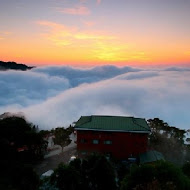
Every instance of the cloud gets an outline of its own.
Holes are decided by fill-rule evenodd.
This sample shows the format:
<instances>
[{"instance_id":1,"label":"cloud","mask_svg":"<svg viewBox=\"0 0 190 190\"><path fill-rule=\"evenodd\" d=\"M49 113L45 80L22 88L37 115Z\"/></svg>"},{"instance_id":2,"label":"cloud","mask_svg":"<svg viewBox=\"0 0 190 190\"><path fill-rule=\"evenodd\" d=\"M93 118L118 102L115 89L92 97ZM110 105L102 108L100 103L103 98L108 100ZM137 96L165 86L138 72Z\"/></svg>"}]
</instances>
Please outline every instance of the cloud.
<instances>
[{"instance_id":1,"label":"cloud","mask_svg":"<svg viewBox=\"0 0 190 190\"><path fill-rule=\"evenodd\" d=\"M120 68L113 66L104 66L88 69L80 69L68 67L51 67L37 68L29 72L9 72L0 73L1 89L0 94L1 100L0 111L2 113L6 111L14 111L23 112L30 121L40 126L40 128L48 129L59 126L66 126L79 119L81 115L101 114L104 115L119 115L141 117L148 119L150 118L159 117L170 124L180 128L188 128L190 122L189 113L190 101L189 103L190 91L190 80L189 76L190 72L188 69L174 69L177 71L153 70L144 70L127 67ZM24 104L20 99L27 100ZM52 90L55 95L51 94ZM35 97L33 94L37 94Z\"/></svg>"},{"instance_id":2,"label":"cloud","mask_svg":"<svg viewBox=\"0 0 190 190\"><path fill-rule=\"evenodd\" d=\"M47 21L37 21L36 23L42 26L46 29L41 35L54 45L61 47L64 49L66 45L69 48L73 48L77 52L79 57L85 59L89 58L91 60L97 59L102 61L130 61L128 60L137 61L146 61L150 59L148 53L143 51L140 49L134 49L133 45L128 43L124 41L118 36L114 35L110 32L103 31L85 30L81 30L76 27L69 27L59 23Z\"/></svg>"},{"instance_id":3,"label":"cloud","mask_svg":"<svg viewBox=\"0 0 190 190\"><path fill-rule=\"evenodd\" d=\"M0 40L4 40L8 38L12 33L8 31L0 31Z\"/></svg>"},{"instance_id":4,"label":"cloud","mask_svg":"<svg viewBox=\"0 0 190 190\"><path fill-rule=\"evenodd\" d=\"M96 26L96 22L95 21L83 20L82 21L82 22L85 26L90 27L94 26L95 24Z\"/></svg>"},{"instance_id":5,"label":"cloud","mask_svg":"<svg viewBox=\"0 0 190 190\"><path fill-rule=\"evenodd\" d=\"M33 69L34 72L46 74L50 76L54 76L63 77L63 76L68 79L72 87L75 87L83 83L90 83L99 81L111 78L125 73L132 72L137 72L142 70L140 69L128 67L125 67L119 68L115 66L109 65L105 66L102 66L98 67L98 66L93 68L87 69L79 69L71 67L65 66L59 66L61 67L56 66L44 67Z\"/></svg>"},{"instance_id":6,"label":"cloud","mask_svg":"<svg viewBox=\"0 0 190 190\"><path fill-rule=\"evenodd\" d=\"M85 41L90 48L90 44L92 44L94 46L99 41L104 42L104 43L109 41L116 40L116 37L102 31L80 31L78 28L74 27L69 27L59 23L43 20L38 20L40 21L36 21L36 24L43 26L47 28L47 31L43 32L42 35L46 38L54 43L54 44L59 45L69 45L73 44L78 45L85 44ZM82 44L81 42L82 39Z\"/></svg>"},{"instance_id":7,"label":"cloud","mask_svg":"<svg viewBox=\"0 0 190 190\"><path fill-rule=\"evenodd\" d=\"M96 0L98 5L99 4L101 3L101 0Z\"/></svg>"},{"instance_id":8,"label":"cloud","mask_svg":"<svg viewBox=\"0 0 190 190\"><path fill-rule=\"evenodd\" d=\"M78 0L82 3L89 1L87 0ZM101 0L95 0L97 4L100 4L101 2Z\"/></svg>"},{"instance_id":9,"label":"cloud","mask_svg":"<svg viewBox=\"0 0 190 190\"><path fill-rule=\"evenodd\" d=\"M38 104L46 100L51 97L55 96L66 90L77 86L86 83L91 83L103 80L114 77L127 72L135 72L140 70L138 69L128 67L118 68L114 66L107 66L97 67L89 69L81 69L64 66L55 66L53 67L41 67L33 69L32 70L23 72L24 71L0 71L0 106L7 106L14 105L14 107L22 107L29 106L34 104Z\"/></svg>"},{"instance_id":10,"label":"cloud","mask_svg":"<svg viewBox=\"0 0 190 190\"><path fill-rule=\"evenodd\" d=\"M149 79L153 77L159 76L159 72L157 71L158 72L152 71L142 71L139 73L131 73L126 75L126 74L118 76L117 78L116 76L116 79L123 80L136 80L149 78Z\"/></svg>"},{"instance_id":11,"label":"cloud","mask_svg":"<svg viewBox=\"0 0 190 190\"><path fill-rule=\"evenodd\" d=\"M87 2L89 0L79 0L81 4L82 3ZM101 2L101 0L95 0L97 4L100 4Z\"/></svg>"},{"instance_id":12,"label":"cloud","mask_svg":"<svg viewBox=\"0 0 190 190\"><path fill-rule=\"evenodd\" d=\"M76 15L89 15L90 13L90 11L87 7L83 6L79 6L72 8L68 8L58 9L58 11L65 14Z\"/></svg>"},{"instance_id":13,"label":"cloud","mask_svg":"<svg viewBox=\"0 0 190 190\"><path fill-rule=\"evenodd\" d=\"M163 70L168 71L190 71L190 68L180 67L182 68L176 67L170 67Z\"/></svg>"},{"instance_id":14,"label":"cloud","mask_svg":"<svg viewBox=\"0 0 190 190\"><path fill-rule=\"evenodd\" d=\"M106 115L123 115L150 118L159 117L167 122L171 125L175 125L181 128L187 128L190 121L188 112L190 104L189 102L190 90L190 79L188 78L189 72L185 72L182 77L179 72L159 72L152 77L152 75L142 78L142 72L132 73L124 74L126 79L122 78L122 81L118 77L91 84L85 84L68 90L54 97L39 105L33 106L23 110L22 111L26 113L30 120L34 121L44 127L49 128L56 126L66 126L74 121L78 120L81 115L101 114ZM127 79L127 75L137 75L131 81ZM175 86L181 86L180 91Z\"/></svg>"},{"instance_id":15,"label":"cloud","mask_svg":"<svg viewBox=\"0 0 190 190\"><path fill-rule=\"evenodd\" d=\"M30 71L22 72L24 71L1 71L0 74L0 106L11 105L27 106L33 104L37 104L47 99L56 95L66 89L70 88L70 85L68 80L62 76L62 77L53 76L49 76L41 73L37 73Z\"/></svg>"},{"instance_id":16,"label":"cloud","mask_svg":"<svg viewBox=\"0 0 190 190\"><path fill-rule=\"evenodd\" d=\"M54 44L58 46L67 46L72 44L73 42L73 35L77 30L77 28L73 27L69 27L62 24L61 24L54 22L43 20L38 20L40 21L36 21L36 24L43 26L47 29L46 31L42 33L42 36Z\"/></svg>"}]
</instances>

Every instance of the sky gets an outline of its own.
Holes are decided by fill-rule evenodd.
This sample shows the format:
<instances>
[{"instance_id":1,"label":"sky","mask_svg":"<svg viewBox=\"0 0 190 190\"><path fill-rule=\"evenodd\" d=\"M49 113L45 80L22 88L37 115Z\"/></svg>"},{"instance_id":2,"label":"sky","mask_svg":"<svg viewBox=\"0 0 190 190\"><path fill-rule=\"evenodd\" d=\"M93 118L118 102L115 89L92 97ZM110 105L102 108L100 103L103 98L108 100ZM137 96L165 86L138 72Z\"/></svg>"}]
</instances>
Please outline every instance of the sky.
<instances>
[{"instance_id":1,"label":"sky","mask_svg":"<svg viewBox=\"0 0 190 190\"><path fill-rule=\"evenodd\" d=\"M59 65L86 66L109 65L123 66L127 65L134 66L152 66L156 65L169 66L174 65L189 66L190 62L190 0L31 0L0 0L0 59L3 61L14 61L31 65Z\"/></svg>"},{"instance_id":2,"label":"sky","mask_svg":"<svg viewBox=\"0 0 190 190\"><path fill-rule=\"evenodd\" d=\"M6 112L23 113L29 122L36 124L42 129L49 129L61 126L67 126L78 120L83 115L117 115L138 117L148 119L158 117L171 125L184 129L190 129L189 109L190 105L190 22L190 0L0 0L0 61L13 61L37 67L27 71L0 71L0 114Z\"/></svg>"}]
</instances>

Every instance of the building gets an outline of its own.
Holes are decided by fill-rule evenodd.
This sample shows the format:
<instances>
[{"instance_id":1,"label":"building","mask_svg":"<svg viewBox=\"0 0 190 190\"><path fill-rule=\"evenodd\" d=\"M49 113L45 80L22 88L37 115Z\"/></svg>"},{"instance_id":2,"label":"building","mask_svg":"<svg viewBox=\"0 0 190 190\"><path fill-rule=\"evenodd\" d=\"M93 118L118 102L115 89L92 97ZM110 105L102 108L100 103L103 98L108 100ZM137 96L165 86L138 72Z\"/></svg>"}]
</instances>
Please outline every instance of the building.
<instances>
[{"instance_id":1,"label":"building","mask_svg":"<svg viewBox=\"0 0 190 190\"><path fill-rule=\"evenodd\" d=\"M137 157L139 154L147 151L148 135L150 133L150 129L145 119L131 117L113 116L83 116L76 122L75 129L77 132L77 149L80 157L92 153L100 153L120 159L124 159Z\"/></svg>"}]
</instances>

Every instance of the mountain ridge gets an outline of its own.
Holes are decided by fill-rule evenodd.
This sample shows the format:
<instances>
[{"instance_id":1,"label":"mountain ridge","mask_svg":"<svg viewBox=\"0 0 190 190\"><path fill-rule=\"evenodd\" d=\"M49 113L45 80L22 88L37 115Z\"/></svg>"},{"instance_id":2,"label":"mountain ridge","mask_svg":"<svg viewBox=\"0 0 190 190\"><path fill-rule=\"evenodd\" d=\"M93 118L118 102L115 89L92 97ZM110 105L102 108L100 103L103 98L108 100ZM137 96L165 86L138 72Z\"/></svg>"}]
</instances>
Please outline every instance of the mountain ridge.
<instances>
[{"instance_id":1,"label":"mountain ridge","mask_svg":"<svg viewBox=\"0 0 190 190\"><path fill-rule=\"evenodd\" d=\"M29 70L33 68L35 67L30 67L24 64L19 64L15 62L10 61L8 62L0 61L0 71L13 70L20 70L24 71Z\"/></svg>"}]
</instances>

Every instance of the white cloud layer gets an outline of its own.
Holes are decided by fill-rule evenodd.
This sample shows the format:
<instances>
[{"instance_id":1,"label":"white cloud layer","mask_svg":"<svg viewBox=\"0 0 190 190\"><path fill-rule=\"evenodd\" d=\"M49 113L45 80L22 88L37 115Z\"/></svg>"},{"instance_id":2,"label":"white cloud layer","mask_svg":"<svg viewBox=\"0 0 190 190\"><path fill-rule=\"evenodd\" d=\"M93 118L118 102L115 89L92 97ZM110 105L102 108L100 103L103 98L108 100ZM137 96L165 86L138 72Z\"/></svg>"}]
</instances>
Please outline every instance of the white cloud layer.
<instances>
[{"instance_id":1,"label":"white cloud layer","mask_svg":"<svg viewBox=\"0 0 190 190\"><path fill-rule=\"evenodd\" d=\"M64 78L64 76L61 77L57 76L51 76L40 73L29 71L25 72L21 71L0 71L0 106L2 106L16 104L23 106L26 106L34 104L39 103L47 99L56 95L66 89L70 88L70 84L68 80L69 79Z\"/></svg>"},{"instance_id":2,"label":"white cloud layer","mask_svg":"<svg viewBox=\"0 0 190 190\"><path fill-rule=\"evenodd\" d=\"M15 72L11 71L5 72L0 72L0 113L7 111L20 111L25 114L29 121L39 125L40 128L49 129L59 126L67 126L78 119L82 115L100 114L105 115L119 115L141 117L148 119L150 118L159 117L170 124L180 128L190 128L190 122L189 111L190 103L189 99L190 95L190 69L172 68L161 70L144 70L129 68L130 67L119 68L112 66L103 66L90 69L79 69L68 67L47 67L34 69L26 72Z\"/></svg>"}]
</instances>

